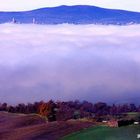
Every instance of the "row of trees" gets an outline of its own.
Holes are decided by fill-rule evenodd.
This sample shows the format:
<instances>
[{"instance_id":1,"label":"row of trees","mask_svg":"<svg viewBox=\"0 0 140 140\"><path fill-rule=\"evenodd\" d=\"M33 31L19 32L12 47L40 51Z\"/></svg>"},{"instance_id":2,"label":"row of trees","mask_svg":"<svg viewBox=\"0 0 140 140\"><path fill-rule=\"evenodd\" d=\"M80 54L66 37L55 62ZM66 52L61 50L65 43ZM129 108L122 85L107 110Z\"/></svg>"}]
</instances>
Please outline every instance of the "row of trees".
<instances>
[{"instance_id":1,"label":"row of trees","mask_svg":"<svg viewBox=\"0 0 140 140\"><path fill-rule=\"evenodd\" d=\"M19 104L15 106L7 105L6 103L0 104L0 111L7 111L13 113L23 113L27 114L32 113L36 113L41 115L47 117L49 121L53 121L58 120L58 121L72 119L82 118L87 117L100 116L107 115L116 116L123 113L130 112L140 112L140 106L135 106L135 104L128 104L118 105L112 104L114 105L109 105L105 103L99 102L94 104L86 101L81 102L77 100L76 101L60 102L62 101L55 102L51 100L47 102L40 101L42 102L36 102L32 104L31 103L24 105L26 104Z\"/></svg>"}]
</instances>

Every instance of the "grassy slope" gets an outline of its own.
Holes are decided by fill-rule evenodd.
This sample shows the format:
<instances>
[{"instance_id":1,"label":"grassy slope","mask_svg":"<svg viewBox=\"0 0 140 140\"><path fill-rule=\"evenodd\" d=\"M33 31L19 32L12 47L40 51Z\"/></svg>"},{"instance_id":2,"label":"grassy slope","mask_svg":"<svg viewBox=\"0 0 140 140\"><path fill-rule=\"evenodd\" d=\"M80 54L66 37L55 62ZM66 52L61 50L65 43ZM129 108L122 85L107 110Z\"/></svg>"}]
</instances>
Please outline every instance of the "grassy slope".
<instances>
[{"instance_id":1,"label":"grassy slope","mask_svg":"<svg viewBox=\"0 0 140 140\"><path fill-rule=\"evenodd\" d=\"M133 126L129 126L117 128L111 128L104 126L99 126L90 128L86 130L80 131L76 133L74 133L70 135L66 136L60 140L137 140L137 134L140 134L140 125L136 126L132 125Z\"/></svg>"},{"instance_id":2,"label":"grassy slope","mask_svg":"<svg viewBox=\"0 0 140 140\"><path fill-rule=\"evenodd\" d=\"M56 122L47 122L42 118L39 116L35 114L31 114L27 115L23 114L17 114L4 112L0 112L0 140L57 140L64 136L80 130L84 128L93 126L93 123L89 122L74 121Z\"/></svg>"}]
</instances>

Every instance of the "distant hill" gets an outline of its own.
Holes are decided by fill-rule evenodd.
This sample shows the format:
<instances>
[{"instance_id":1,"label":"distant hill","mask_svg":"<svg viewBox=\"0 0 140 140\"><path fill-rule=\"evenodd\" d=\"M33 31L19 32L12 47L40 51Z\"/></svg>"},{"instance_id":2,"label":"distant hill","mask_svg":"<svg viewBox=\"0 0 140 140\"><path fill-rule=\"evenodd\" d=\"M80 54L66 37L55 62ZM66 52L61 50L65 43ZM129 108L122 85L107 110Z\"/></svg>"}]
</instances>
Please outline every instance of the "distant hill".
<instances>
[{"instance_id":1,"label":"distant hill","mask_svg":"<svg viewBox=\"0 0 140 140\"><path fill-rule=\"evenodd\" d=\"M0 23L12 22L13 19L13 22L24 23L30 23L47 24L60 24L64 23L77 24L120 24L118 25L127 24L131 24L135 23L136 24L140 23L140 13L136 12L125 11L123 10L106 9L93 6L75 5L77 6L63 6L48 8L44 8L30 11L20 12L0 12Z\"/></svg>"}]
</instances>

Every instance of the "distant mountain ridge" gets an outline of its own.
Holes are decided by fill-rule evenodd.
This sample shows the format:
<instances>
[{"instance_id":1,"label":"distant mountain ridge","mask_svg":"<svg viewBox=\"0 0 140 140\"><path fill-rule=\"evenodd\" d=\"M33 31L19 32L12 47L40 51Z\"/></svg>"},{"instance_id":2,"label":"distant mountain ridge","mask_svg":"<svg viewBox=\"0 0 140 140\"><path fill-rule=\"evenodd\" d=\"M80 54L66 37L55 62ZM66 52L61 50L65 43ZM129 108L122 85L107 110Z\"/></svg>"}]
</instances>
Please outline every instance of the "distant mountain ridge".
<instances>
[{"instance_id":1,"label":"distant mountain ridge","mask_svg":"<svg viewBox=\"0 0 140 140\"><path fill-rule=\"evenodd\" d=\"M120 10L108 9L92 6L80 5L72 6L68 6L62 5L64 6L45 8L43 8L35 10L22 12L0 12L0 23L14 22L21 23L29 23L48 24L60 24L64 23L77 24L116 24L120 25L129 24L139 24L140 22L140 14L139 12L135 12Z\"/></svg>"}]
</instances>

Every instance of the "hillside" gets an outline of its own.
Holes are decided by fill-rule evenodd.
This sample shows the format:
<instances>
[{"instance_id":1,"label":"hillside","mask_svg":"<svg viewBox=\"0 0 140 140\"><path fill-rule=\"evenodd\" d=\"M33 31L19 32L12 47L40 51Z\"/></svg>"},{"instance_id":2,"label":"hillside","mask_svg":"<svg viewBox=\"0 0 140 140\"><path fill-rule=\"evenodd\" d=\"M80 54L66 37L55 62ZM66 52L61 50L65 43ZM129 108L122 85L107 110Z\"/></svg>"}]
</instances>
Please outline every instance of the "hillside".
<instances>
[{"instance_id":1,"label":"hillside","mask_svg":"<svg viewBox=\"0 0 140 140\"><path fill-rule=\"evenodd\" d=\"M63 136L82 129L93 125L93 124L88 122L72 121L68 121L62 122L64 121L58 122L46 122L44 119L37 115L33 114L28 115L22 114L10 113L4 112L0 112L0 140L57 140Z\"/></svg>"},{"instance_id":2,"label":"hillside","mask_svg":"<svg viewBox=\"0 0 140 140\"><path fill-rule=\"evenodd\" d=\"M106 9L93 6L90 6L78 5L76 6L63 6L48 8L44 8L30 11L18 12L0 12L0 23L2 23L11 22L13 18L14 20L15 21L19 23L30 23L47 24L61 24L63 23L80 24L118 24L120 25L125 24L140 23L140 13L127 11L110 9Z\"/></svg>"}]
</instances>

